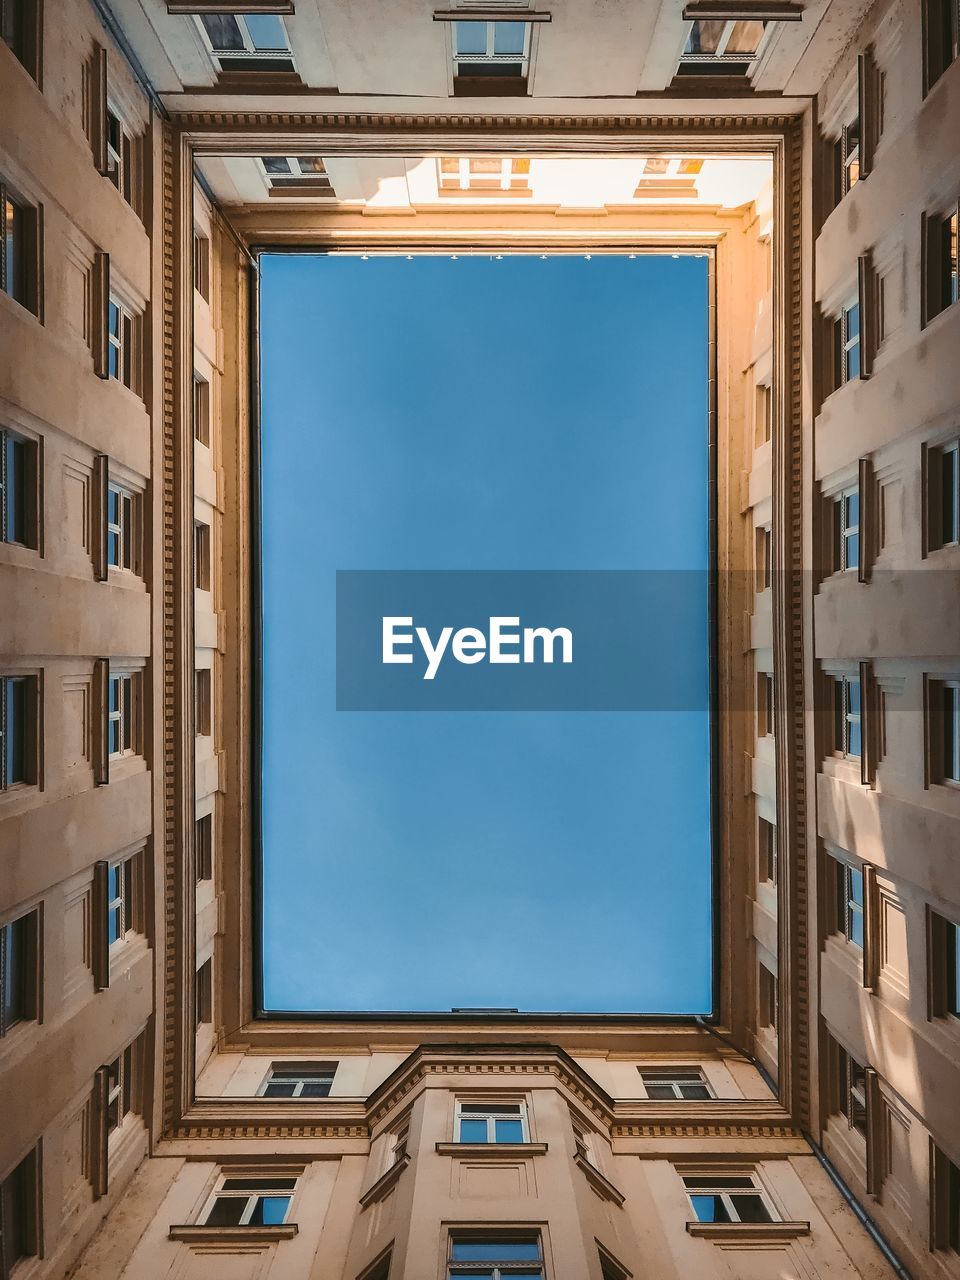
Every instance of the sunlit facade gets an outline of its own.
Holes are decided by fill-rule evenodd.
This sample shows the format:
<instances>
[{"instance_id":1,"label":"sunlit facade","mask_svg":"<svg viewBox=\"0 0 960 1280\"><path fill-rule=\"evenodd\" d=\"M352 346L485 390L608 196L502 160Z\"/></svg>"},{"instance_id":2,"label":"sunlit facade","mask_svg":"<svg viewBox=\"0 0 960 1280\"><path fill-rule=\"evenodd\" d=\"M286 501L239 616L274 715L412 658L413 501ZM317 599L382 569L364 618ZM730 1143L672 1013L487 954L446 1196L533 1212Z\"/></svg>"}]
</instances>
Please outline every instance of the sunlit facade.
<instances>
[{"instance_id":1,"label":"sunlit facade","mask_svg":"<svg viewBox=\"0 0 960 1280\"><path fill-rule=\"evenodd\" d=\"M3 516L0 552L0 1277L372 1280L521 1275L576 1280L637 1276L948 1277L960 1274L960 977L960 591L960 389L957 220L960 199L958 17L953 1L689 4L431 6L324 0L229 5L178 0L2 0L0 387ZM258 1017L253 779L250 428L256 424L253 249L266 244L355 253L702 252L711 257L712 410L717 440L719 798L716 1015L713 1019L537 1018L485 1010L432 1018L275 1021Z\"/></svg>"}]
</instances>

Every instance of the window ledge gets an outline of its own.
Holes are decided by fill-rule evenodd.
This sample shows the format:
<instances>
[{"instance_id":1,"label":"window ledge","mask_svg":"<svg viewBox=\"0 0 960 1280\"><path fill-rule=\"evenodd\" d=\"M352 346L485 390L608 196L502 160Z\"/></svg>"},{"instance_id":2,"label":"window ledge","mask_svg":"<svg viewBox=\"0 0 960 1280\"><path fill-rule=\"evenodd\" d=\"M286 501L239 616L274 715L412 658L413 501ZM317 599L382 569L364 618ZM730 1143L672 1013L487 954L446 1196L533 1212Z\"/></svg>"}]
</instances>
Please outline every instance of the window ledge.
<instances>
[{"instance_id":1,"label":"window ledge","mask_svg":"<svg viewBox=\"0 0 960 1280\"><path fill-rule=\"evenodd\" d=\"M766 1242L787 1241L810 1234L810 1223L803 1221L788 1221L753 1223L704 1223L696 1221L687 1221L686 1230L690 1236L738 1246L746 1242Z\"/></svg>"},{"instance_id":2,"label":"window ledge","mask_svg":"<svg viewBox=\"0 0 960 1280\"><path fill-rule=\"evenodd\" d=\"M361 1196L359 1202L362 1208L366 1208L371 1204L384 1198L393 1188L403 1171L410 1162L411 1158L409 1152L400 1159L394 1162L386 1172Z\"/></svg>"},{"instance_id":3,"label":"window ledge","mask_svg":"<svg viewBox=\"0 0 960 1280\"><path fill-rule=\"evenodd\" d=\"M611 1201L619 1206L623 1205L626 1197L587 1159L578 1153L574 1157L575 1162L581 1169L594 1190L603 1198Z\"/></svg>"},{"instance_id":4,"label":"window ledge","mask_svg":"<svg viewBox=\"0 0 960 1280\"><path fill-rule=\"evenodd\" d=\"M545 1155L548 1150L548 1143L472 1143L438 1142L435 1147L439 1155L498 1158L507 1155L518 1155L527 1157Z\"/></svg>"},{"instance_id":5,"label":"window ledge","mask_svg":"<svg viewBox=\"0 0 960 1280\"><path fill-rule=\"evenodd\" d=\"M169 1239L186 1243L208 1246L213 1245L263 1245L294 1238L298 1232L298 1223L286 1223L277 1225L253 1226L217 1226L186 1224L174 1224L169 1227L168 1235Z\"/></svg>"}]
</instances>

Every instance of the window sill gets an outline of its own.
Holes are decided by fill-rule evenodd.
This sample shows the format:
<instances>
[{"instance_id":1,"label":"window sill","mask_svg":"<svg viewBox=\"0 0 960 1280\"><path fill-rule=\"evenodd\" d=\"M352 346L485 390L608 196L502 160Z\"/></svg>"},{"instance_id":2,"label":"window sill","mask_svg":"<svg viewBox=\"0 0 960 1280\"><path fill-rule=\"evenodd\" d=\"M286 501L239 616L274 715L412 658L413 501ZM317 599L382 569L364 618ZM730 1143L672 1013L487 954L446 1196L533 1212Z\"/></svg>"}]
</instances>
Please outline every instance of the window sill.
<instances>
[{"instance_id":1,"label":"window sill","mask_svg":"<svg viewBox=\"0 0 960 1280\"><path fill-rule=\"evenodd\" d=\"M289 1223L269 1226L215 1226L182 1224L169 1226L168 1239L190 1244L215 1245L263 1245L294 1238L298 1232L298 1223Z\"/></svg>"},{"instance_id":2,"label":"window sill","mask_svg":"<svg viewBox=\"0 0 960 1280\"><path fill-rule=\"evenodd\" d=\"M622 1207L626 1197L587 1159L578 1153L574 1158L575 1162L583 1172L591 1186L602 1197Z\"/></svg>"},{"instance_id":3,"label":"window sill","mask_svg":"<svg viewBox=\"0 0 960 1280\"><path fill-rule=\"evenodd\" d=\"M411 1159L409 1152L400 1159L394 1162L390 1167L360 1198L359 1202L362 1208L366 1209L369 1205L384 1198L393 1188Z\"/></svg>"},{"instance_id":4,"label":"window sill","mask_svg":"<svg viewBox=\"0 0 960 1280\"><path fill-rule=\"evenodd\" d=\"M792 1221L754 1223L704 1223L690 1220L686 1224L686 1232L694 1237L737 1246L749 1242L759 1242L766 1243L791 1240L810 1234L810 1222Z\"/></svg>"},{"instance_id":5,"label":"window sill","mask_svg":"<svg viewBox=\"0 0 960 1280\"><path fill-rule=\"evenodd\" d=\"M449 1156L460 1156L497 1158L507 1155L517 1155L529 1157L544 1155L549 1151L547 1143L472 1143L438 1142L435 1147L438 1154Z\"/></svg>"}]
</instances>

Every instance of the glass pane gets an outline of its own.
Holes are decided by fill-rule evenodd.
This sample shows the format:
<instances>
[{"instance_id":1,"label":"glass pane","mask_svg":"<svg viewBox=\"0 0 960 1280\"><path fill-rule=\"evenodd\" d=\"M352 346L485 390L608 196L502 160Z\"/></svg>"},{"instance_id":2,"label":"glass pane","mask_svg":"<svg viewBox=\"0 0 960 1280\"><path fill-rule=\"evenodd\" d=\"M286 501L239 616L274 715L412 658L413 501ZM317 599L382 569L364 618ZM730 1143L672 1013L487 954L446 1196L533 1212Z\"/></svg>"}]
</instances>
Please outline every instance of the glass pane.
<instances>
[{"instance_id":1,"label":"glass pane","mask_svg":"<svg viewBox=\"0 0 960 1280\"><path fill-rule=\"evenodd\" d=\"M109 681L109 711L115 711L119 710L120 700L120 679L111 678Z\"/></svg>"},{"instance_id":2,"label":"glass pane","mask_svg":"<svg viewBox=\"0 0 960 1280\"><path fill-rule=\"evenodd\" d=\"M216 1226L235 1226L239 1224L247 1203L246 1197L217 1197L206 1219L206 1224Z\"/></svg>"},{"instance_id":3,"label":"glass pane","mask_svg":"<svg viewBox=\"0 0 960 1280\"><path fill-rule=\"evenodd\" d=\"M456 1240L452 1242L451 1260L456 1261L487 1261L500 1263L510 1261L540 1261L541 1256L539 1240L514 1240L490 1239L488 1240Z\"/></svg>"},{"instance_id":4,"label":"glass pane","mask_svg":"<svg viewBox=\"0 0 960 1280\"><path fill-rule=\"evenodd\" d=\"M461 21L454 24L455 32L455 50L457 54L486 54L487 23L477 21Z\"/></svg>"},{"instance_id":5,"label":"glass pane","mask_svg":"<svg viewBox=\"0 0 960 1280\"><path fill-rule=\"evenodd\" d=\"M301 156L297 158L301 171L311 173L316 173L321 174L325 172L325 166L322 158L318 156Z\"/></svg>"},{"instance_id":6,"label":"glass pane","mask_svg":"<svg viewBox=\"0 0 960 1280\"><path fill-rule=\"evenodd\" d=\"M119 534L115 532L108 533L108 563L115 566L120 566L120 539Z\"/></svg>"},{"instance_id":7,"label":"glass pane","mask_svg":"<svg viewBox=\"0 0 960 1280\"><path fill-rule=\"evenodd\" d=\"M515 1120L496 1120L495 1125L497 1143L523 1143L522 1123L519 1119Z\"/></svg>"},{"instance_id":8,"label":"glass pane","mask_svg":"<svg viewBox=\"0 0 960 1280\"><path fill-rule=\"evenodd\" d=\"M255 49L260 50L286 50L288 46L282 21L277 15L257 14L248 14L245 20L250 37Z\"/></svg>"},{"instance_id":9,"label":"glass pane","mask_svg":"<svg viewBox=\"0 0 960 1280\"><path fill-rule=\"evenodd\" d=\"M111 720L109 724L109 754L114 755L119 754L121 750L120 727L120 720Z\"/></svg>"},{"instance_id":10,"label":"glass pane","mask_svg":"<svg viewBox=\"0 0 960 1280\"><path fill-rule=\"evenodd\" d=\"M277 1225L283 1223L290 1200L290 1196L259 1196L256 1201L253 1212L249 1220L250 1225Z\"/></svg>"},{"instance_id":11,"label":"glass pane","mask_svg":"<svg viewBox=\"0 0 960 1280\"><path fill-rule=\"evenodd\" d=\"M8 199L4 201L5 243L5 290L12 295L15 293L16 265L15 207L13 201Z\"/></svg>"},{"instance_id":12,"label":"glass pane","mask_svg":"<svg viewBox=\"0 0 960 1280\"><path fill-rule=\"evenodd\" d=\"M212 15L206 14L201 16L201 20L211 44L213 50L242 50L244 47L242 35L237 19L232 15Z\"/></svg>"},{"instance_id":13,"label":"glass pane","mask_svg":"<svg viewBox=\"0 0 960 1280\"><path fill-rule=\"evenodd\" d=\"M706 1085L702 1084L682 1084L680 1088L681 1095L685 1099L694 1100L709 1099L710 1095Z\"/></svg>"},{"instance_id":14,"label":"glass pane","mask_svg":"<svg viewBox=\"0 0 960 1280\"><path fill-rule=\"evenodd\" d=\"M846 332L848 341L859 335L860 329L859 305L855 305L845 311L846 323Z\"/></svg>"},{"instance_id":15,"label":"glass pane","mask_svg":"<svg viewBox=\"0 0 960 1280\"><path fill-rule=\"evenodd\" d=\"M121 908L117 907L109 910L108 921L108 935L109 943L111 944L119 940L121 936Z\"/></svg>"},{"instance_id":16,"label":"glass pane","mask_svg":"<svg viewBox=\"0 0 960 1280\"><path fill-rule=\"evenodd\" d=\"M25 1018L25 975L24 960L25 936L25 922L21 919L0 930L0 941L3 953L3 1019L7 1027Z\"/></svg>"},{"instance_id":17,"label":"glass pane","mask_svg":"<svg viewBox=\"0 0 960 1280\"><path fill-rule=\"evenodd\" d=\"M261 162L265 170L269 174L284 174L289 175L291 171L288 159L284 157L276 156L270 156L268 157L261 157Z\"/></svg>"},{"instance_id":18,"label":"glass pane","mask_svg":"<svg viewBox=\"0 0 960 1280\"><path fill-rule=\"evenodd\" d=\"M646 1091L649 1099L662 1100L672 1099L676 1096L672 1086L664 1084L646 1084Z\"/></svg>"},{"instance_id":19,"label":"glass pane","mask_svg":"<svg viewBox=\"0 0 960 1280\"><path fill-rule=\"evenodd\" d=\"M292 1081L275 1080L267 1083L262 1096L269 1097L293 1097L296 1086L296 1082Z\"/></svg>"},{"instance_id":20,"label":"glass pane","mask_svg":"<svg viewBox=\"0 0 960 1280\"><path fill-rule=\"evenodd\" d=\"M859 720L850 722L849 727L848 754L852 756L859 757L862 749L861 728Z\"/></svg>"},{"instance_id":21,"label":"glass pane","mask_svg":"<svg viewBox=\"0 0 960 1280\"><path fill-rule=\"evenodd\" d=\"M108 489L108 522L112 524L119 524L120 504L119 493L113 489Z\"/></svg>"},{"instance_id":22,"label":"glass pane","mask_svg":"<svg viewBox=\"0 0 960 1280\"><path fill-rule=\"evenodd\" d=\"M856 868L849 868L849 891L851 903L858 905L862 908L864 899L863 894L863 874L861 870Z\"/></svg>"},{"instance_id":23,"label":"glass pane","mask_svg":"<svg viewBox=\"0 0 960 1280\"><path fill-rule=\"evenodd\" d=\"M494 22L494 53L499 54L505 54L522 55L524 51L527 24L520 22L501 22Z\"/></svg>"},{"instance_id":24,"label":"glass pane","mask_svg":"<svg viewBox=\"0 0 960 1280\"><path fill-rule=\"evenodd\" d=\"M845 497L845 523L848 528L859 525L859 492L850 494Z\"/></svg>"},{"instance_id":25,"label":"glass pane","mask_svg":"<svg viewBox=\"0 0 960 1280\"><path fill-rule=\"evenodd\" d=\"M477 1120L461 1117L460 1128L460 1142L485 1143L487 1139L487 1120Z\"/></svg>"},{"instance_id":26,"label":"glass pane","mask_svg":"<svg viewBox=\"0 0 960 1280\"><path fill-rule=\"evenodd\" d=\"M332 1081L323 1079L305 1080L300 1095L302 1097L308 1097L315 1098L328 1097Z\"/></svg>"},{"instance_id":27,"label":"glass pane","mask_svg":"<svg viewBox=\"0 0 960 1280\"><path fill-rule=\"evenodd\" d=\"M857 567L859 560L859 533L846 536L845 541L844 568L853 568Z\"/></svg>"},{"instance_id":28,"label":"glass pane","mask_svg":"<svg viewBox=\"0 0 960 1280\"><path fill-rule=\"evenodd\" d=\"M747 1195L738 1194L731 1197L732 1202L740 1222L766 1222L771 1221L771 1216L761 1197L757 1194Z\"/></svg>"},{"instance_id":29,"label":"glass pane","mask_svg":"<svg viewBox=\"0 0 960 1280\"><path fill-rule=\"evenodd\" d=\"M848 698L848 708L851 714L859 714L861 706L861 697L860 684L859 680L851 680L847 682Z\"/></svg>"},{"instance_id":30,"label":"glass pane","mask_svg":"<svg viewBox=\"0 0 960 1280\"><path fill-rule=\"evenodd\" d=\"M864 937L864 922L862 913L857 910L851 910L850 917L849 933L850 941L859 947L863 949Z\"/></svg>"},{"instance_id":31,"label":"glass pane","mask_svg":"<svg viewBox=\"0 0 960 1280\"><path fill-rule=\"evenodd\" d=\"M755 20L739 20L734 22L725 49L725 53L754 54L759 46L763 33L765 25L763 21Z\"/></svg>"},{"instance_id":32,"label":"glass pane","mask_svg":"<svg viewBox=\"0 0 960 1280\"><path fill-rule=\"evenodd\" d=\"M696 1194L691 1196L692 1206L699 1222L727 1222L731 1219L720 1195L704 1195Z\"/></svg>"},{"instance_id":33,"label":"glass pane","mask_svg":"<svg viewBox=\"0 0 960 1280\"><path fill-rule=\"evenodd\" d=\"M693 22L684 52L691 54L715 54L720 42L726 24L724 20L710 20L702 21L698 20Z\"/></svg>"}]
</instances>

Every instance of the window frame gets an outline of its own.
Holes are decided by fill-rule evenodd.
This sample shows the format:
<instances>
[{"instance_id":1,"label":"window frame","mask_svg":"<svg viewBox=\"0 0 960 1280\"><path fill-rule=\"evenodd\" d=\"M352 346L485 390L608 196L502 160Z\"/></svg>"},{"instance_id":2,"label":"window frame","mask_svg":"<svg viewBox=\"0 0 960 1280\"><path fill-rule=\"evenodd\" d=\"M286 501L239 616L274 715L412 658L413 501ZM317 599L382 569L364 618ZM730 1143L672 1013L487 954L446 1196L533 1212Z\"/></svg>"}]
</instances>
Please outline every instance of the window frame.
<instances>
[{"instance_id":1,"label":"window frame","mask_svg":"<svg viewBox=\"0 0 960 1280\"><path fill-rule=\"evenodd\" d=\"M105 927L109 947L123 944L131 933L142 933L142 924L138 886L139 865L137 853L108 863L105 902L107 916Z\"/></svg>"},{"instance_id":2,"label":"window frame","mask_svg":"<svg viewBox=\"0 0 960 1280\"><path fill-rule=\"evenodd\" d=\"M835 896L834 933L843 936L847 941L863 953L866 933L866 880L863 868L829 854L835 866L834 892ZM857 936L859 923L859 941Z\"/></svg>"},{"instance_id":3,"label":"window frame","mask_svg":"<svg viewBox=\"0 0 960 1280\"><path fill-rule=\"evenodd\" d=\"M39 507L38 490L39 468L39 445L37 441L24 436L12 428L0 426L0 543L39 550ZM15 536L22 530L23 537Z\"/></svg>"},{"instance_id":4,"label":"window frame","mask_svg":"<svg viewBox=\"0 0 960 1280\"><path fill-rule=\"evenodd\" d=\"M715 1100L716 1095L701 1067L691 1068L649 1068L637 1067L648 1098L655 1101L698 1101ZM649 1090L651 1083L672 1088L672 1098L667 1099L652 1098ZM707 1098L689 1098L681 1092L684 1085L690 1086L694 1084L698 1087L706 1089ZM647 1079L648 1077L661 1077L656 1082Z\"/></svg>"},{"instance_id":5,"label":"window frame","mask_svg":"<svg viewBox=\"0 0 960 1280\"><path fill-rule=\"evenodd\" d=\"M212 1026L213 1020L213 958L211 954L195 971L194 987L195 1015L195 1029L198 1033L202 1026Z\"/></svg>"},{"instance_id":6,"label":"window frame","mask_svg":"<svg viewBox=\"0 0 960 1280\"><path fill-rule=\"evenodd\" d=\"M107 759L113 761L140 755L139 696L140 671L115 668L111 667L108 672L107 684L106 720ZM113 750L113 725L117 725L118 750Z\"/></svg>"},{"instance_id":7,"label":"window frame","mask_svg":"<svg viewBox=\"0 0 960 1280\"><path fill-rule=\"evenodd\" d=\"M759 1030L771 1030L775 1035L779 1035L780 1012L779 1007L779 977L759 958L757 964L757 1024Z\"/></svg>"},{"instance_id":8,"label":"window frame","mask_svg":"<svg viewBox=\"0 0 960 1280\"><path fill-rule=\"evenodd\" d=\"M140 495L125 486L118 480L109 479L107 485L107 501L104 519L106 524L107 568L139 575L140 569L139 542L139 501ZM117 522L111 521L110 516L111 499L114 495L117 499ZM111 559L111 541L115 537L118 559Z\"/></svg>"},{"instance_id":9,"label":"window frame","mask_svg":"<svg viewBox=\"0 0 960 1280\"><path fill-rule=\"evenodd\" d=\"M697 1196L720 1197L730 1225L745 1223L752 1225L761 1225L765 1222L774 1223L782 1220L769 1194L752 1169L739 1172L688 1174L681 1174L684 1189L694 1215L692 1221L712 1225L719 1225L723 1222L715 1218L705 1219L700 1217L693 1199ZM736 1197L748 1197L758 1200L764 1207L768 1216L767 1220L743 1219L733 1202ZM749 1179L751 1185L747 1187L735 1185L734 1179ZM709 1185L715 1182L722 1185Z\"/></svg>"},{"instance_id":10,"label":"window frame","mask_svg":"<svg viewBox=\"0 0 960 1280\"><path fill-rule=\"evenodd\" d=\"M4 178L0 176L0 291L37 318L42 320L43 274L42 251L42 207L23 195Z\"/></svg>"},{"instance_id":11,"label":"window frame","mask_svg":"<svg viewBox=\"0 0 960 1280\"><path fill-rule=\"evenodd\" d=\"M311 156L304 152L294 155L256 156L256 162L263 180L270 190L301 189L309 187L322 188L329 191L331 196L335 195L331 179L321 155ZM271 172L265 163L270 160L282 160L287 164L288 172L284 173ZM303 169L301 161L306 159L317 160L322 164L320 170Z\"/></svg>"},{"instance_id":12,"label":"window frame","mask_svg":"<svg viewBox=\"0 0 960 1280\"><path fill-rule=\"evenodd\" d=\"M339 1062L321 1063L296 1063L272 1062L266 1074L258 1087L256 1096L268 1098L272 1101L280 1101L301 1100L310 1102L330 1096ZM271 1083L284 1080L285 1078L297 1080L293 1093L289 1095L270 1095L267 1091ZM329 1081L326 1093L314 1096L303 1096L302 1088L305 1084Z\"/></svg>"},{"instance_id":13,"label":"window frame","mask_svg":"<svg viewBox=\"0 0 960 1280\"><path fill-rule=\"evenodd\" d=\"M141 392L141 378L139 340L140 315L136 313L114 293L110 292L107 299L106 365L108 377L139 396ZM117 322L114 328L114 316Z\"/></svg>"},{"instance_id":14,"label":"window frame","mask_svg":"<svg viewBox=\"0 0 960 1280\"><path fill-rule=\"evenodd\" d=\"M451 21L451 39L454 79L467 80L480 78L485 74L461 70L461 67L482 66L520 66L520 73L505 73L501 78L523 82L529 80L534 24L525 16L512 16L509 11L495 18L470 18L470 10L464 10L462 15ZM497 54L495 50L497 23L524 26L523 49L521 53ZM458 26L467 24L486 27L486 44L484 54L458 54Z\"/></svg>"},{"instance_id":15,"label":"window frame","mask_svg":"<svg viewBox=\"0 0 960 1280\"><path fill-rule=\"evenodd\" d=\"M21 1262L37 1257L40 1250L41 1171L40 1160L40 1148L35 1146L0 1182L0 1278L7 1280L17 1272ZM12 1233L14 1253L7 1244ZM13 1219L11 1232L7 1223L8 1215Z\"/></svg>"},{"instance_id":16,"label":"window frame","mask_svg":"<svg viewBox=\"0 0 960 1280\"><path fill-rule=\"evenodd\" d=\"M259 17L260 13L247 13L210 11L209 14L193 14L194 20L204 46L218 73L224 75L251 73L258 74L263 69L278 72L291 72L296 70L290 36L282 13L272 12L268 15L277 19L281 26L285 42L284 49L258 49L247 23L248 16ZM235 19L243 45L242 49L219 49L215 47L206 27L202 20L204 16L223 16ZM262 66L230 65L237 62L248 64L254 61Z\"/></svg>"},{"instance_id":17,"label":"window frame","mask_svg":"<svg viewBox=\"0 0 960 1280\"><path fill-rule=\"evenodd\" d=\"M711 69L717 74L748 77L750 72L761 58L775 22L764 18L755 18L742 14L723 18L697 18L689 19L679 60L678 74L698 74L696 70L692 72L681 71L683 67L704 68L703 74L710 74ZM724 27L715 51L707 53L689 52L688 47L692 41L694 30L703 21L723 21ZM738 51L727 52L727 47L737 25L741 23L759 21L763 24L760 38L753 52ZM741 68L738 72L732 68Z\"/></svg>"},{"instance_id":18,"label":"window frame","mask_svg":"<svg viewBox=\"0 0 960 1280\"><path fill-rule=\"evenodd\" d=\"M778 880L777 824L762 815L756 816L757 857L758 877L761 883L776 885Z\"/></svg>"},{"instance_id":19,"label":"window frame","mask_svg":"<svg viewBox=\"0 0 960 1280\"><path fill-rule=\"evenodd\" d=\"M40 998L41 994L39 973L41 934L41 920L39 907L5 921L0 927L0 1041L21 1025L41 1021ZM13 1003L6 998L10 979L11 955L15 949L19 953L17 963L21 971L17 978L20 1012L11 1017Z\"/></svg>"},{"instance_id":20,"label":"window frame","mask_svg":"<svg viewBox=\"0 0 960 1280\"><path fill-rule=\"evenodd\" d=\"M859 676L843 675L831 676L833 708L832 752L835 757L859 762L863 755L863 690ZM851 749L854 725L857 726L860 750L855 752ZM852 689L855 685L857 690L857 710L853 709Z\"/></svg>"},{"instance_id":21,"label":"window frame","mask_svg":"<svg viewBox=\"0 0 960 1280\"><path fill-rule=\"evenodd\" d=\"M521 1128L520 1144L527 1144L531 1142L527 1104L525 1099L496 1100L457 1098L455 1102L454 1121L454 1142L458 1144L495 1146L516 1145L516 1143L498 1142L496 1135L498 1121L519 1121ZM465 1139L461 1137L464 1108L478 1113L465 1118L479 1122L482 1117L486 1123L486 1139ZM515 1112L502 1110L504 1108L516 1108Z\"/></svg>"},{"instance_id":22,"label":"window frame","mask_svg":"<svg viewBox=\"0 0 960 1280\"><path fill-rule=\"evenodd\" d=\"M859 482L846 487L832 496L833 538L833 573L842 573L850 571L859 572L861 559L862 534L861 521L861 498ZM854 499L856 503L856 522L849 522L849 506ZM855 539L856 554L851 558L850 551L850 543Z\"/></svg>"},{"instance_id":23,"label":"window frame","mask_svg":"<svg viewBox=\"0 0 960 1280\"><path fill-rule=\"evenodd\" d=\"M286 1198L287 1202L281 1222L268 1225L285 1225L289 1221L294 1199L299 1186L299 1175L292 1173L279 1173L271 1170L262 1172L229 1170L220 1172L215 1186L202 1207L197 1221L198 1225L215 1227L225 1225L208 1221L219 1200L245 1200L245 1206L241 1213L240 1222L232 1225L236 1227L252 1227L256 1229L266 1224L251 1223L251 1219L260 1200ZM228 1182L243 1182L245 1178L249 1183L273 1181L293 1184L288 1187L227 1187Z\"/></svg>"},{"instance_id":24,"label":"window frame","mask_svg":"<svg viewBox=\"0 0 960 1280\"><path fill-rule=\"evenodd\" d=\"M923 62L923 96L928 95L947 70L960 55L960 0L923 0L922 10Z\"/></svg>"},{"instance_id":25,"label":"window frame","mask_svg":"<svg viewBox=\"0 0 960 1280\"><path fill-rule=\"evenodd\" d=\"M856 1132L867 1142L870 1126L870 1091L868 1085L868 1067L857 1059L828 1032L831 1052L830 1070L831 1074L830 1106L832 1115L843 1116L849 1130Z\"/></svg>"},{"instance_id":26,"label":"window frame","mask_svg":"<svg viewBox=\"0 0 960 1280\"><path fill-rule=\"evenodd\" d=\"M39 715L39 680L34 674L16 672L0 672L0 796L17 788L38 785L38 742L40 730ZM14 686L22 689L22 697L15 699L11 697Z\"/></svg>"},{"instance_id":27,"label":"window frame","mask_svg":"<svg viewBox=\"0 0 960 1280\"><path fill-rule=\"evenodd\" d=\"M447 1243L446 1277L451 1280L477 1273L493 1280L506 1280L517 1275L546 1280L543 1235L539 1228L510 1227L506 1224L484 1229L473 1227L450 1228ZM539 1254L538 1258L518 1259L458 1259L453 1256L457 1244L488 1243L492 1246L513 1243L535 1243Z\"/></svg>"},{"instance_id":28,"label":"window frame","mask_svg":"<svg viewBox=\"0 0 960 1280\"><path fill-rule=\"evenodd\" d=\"M208 522L195 517L194 522L194 561L193 566L195 590L212 593L213 532L212 525Z\"/></svg>"}]
</instances>

